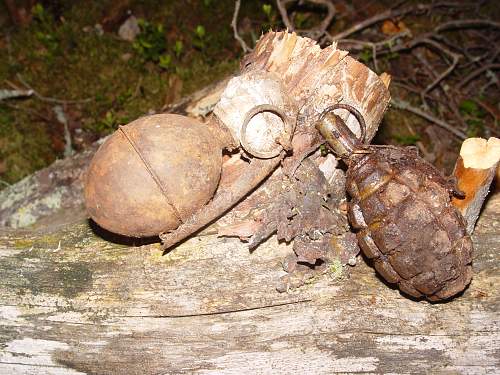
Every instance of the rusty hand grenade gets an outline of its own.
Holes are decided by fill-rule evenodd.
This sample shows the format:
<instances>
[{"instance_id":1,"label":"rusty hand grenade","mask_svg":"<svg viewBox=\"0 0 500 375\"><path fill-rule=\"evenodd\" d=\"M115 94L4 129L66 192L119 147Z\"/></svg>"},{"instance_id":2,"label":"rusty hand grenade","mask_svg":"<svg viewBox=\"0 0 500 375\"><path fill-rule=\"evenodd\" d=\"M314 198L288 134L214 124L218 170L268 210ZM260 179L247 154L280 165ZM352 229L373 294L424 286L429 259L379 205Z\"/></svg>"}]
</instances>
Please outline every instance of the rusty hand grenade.
<instances>
[{"instance_id":1,"label":"rusty hand grenade","mask_svg":"<svg viewBox=\"0 0 500 375\"><path fill-rule=\"evenodd\" d=\"M160 114L142 117L127 125L122 126L102 144L89 165L84 182L84 194L88 215L100 226L107 230L124 236L139 237L156 236L161 233L173 231L182 223L189 222L212 198L218 186L222 168L222 150L240 145L251 157L264 158L275 158L290 144L295 122L281 109L271 104L261 104L253 107L243 116L243 123L233 122L234 127L230 129L227 125L215 118L203 123L189 117L172 114ZM224 188L230 192L229 205L247 187L234 183ZM272 127L276 122L269 122L261 115L268 111L283 123L282 127ZM250 126L250 121L258 115L262 119ZM213 213L221 209L211 207ZM263 177L258 181L251 180L257 185ZM231 132L237 133L239 137L233 136Z\"/></svg>"},{"instance_id":2,"label":"rusty hand grenade","mask_svg":"<svg viewBox=\"0 0 500 375\"><path fill-rule=\"evenodd\" d=\"M141 237L158 235L162 231L175 229L178 225L212 197L219 181L222 162L222 147L210 129L199 121L183 116L171 114L159 114L140 118L125 126L121 127L102 144L92 160L85 178L84 193L87 210L91 218L106 230L126 236Z\"/></svg>"},{"instance_id":3,"label":"rusty hand grenade","mask_svg":"<svg viewBox=\"0 0 500 375\"><path fill-rule=\"evenodd\" d=\"M472 241L467 234L463 217L451 203L450 195L456 193L447 181L434 166L419 157L415 149L390 146L365 146L333 111L339 108L348 109L358 120L362 130L361 141L364 137L365 125L362 115L353 106L338 104L325 109L315 126L332 148L347 164L347 190L351 198L348 215L352 226L356 230L359 244L365 255L372 260L376 270L388 283L396 283L400 290L416 298L424 297L432 301L447 299L464 290L472 278Z\"/></svg>"}]
</instances>

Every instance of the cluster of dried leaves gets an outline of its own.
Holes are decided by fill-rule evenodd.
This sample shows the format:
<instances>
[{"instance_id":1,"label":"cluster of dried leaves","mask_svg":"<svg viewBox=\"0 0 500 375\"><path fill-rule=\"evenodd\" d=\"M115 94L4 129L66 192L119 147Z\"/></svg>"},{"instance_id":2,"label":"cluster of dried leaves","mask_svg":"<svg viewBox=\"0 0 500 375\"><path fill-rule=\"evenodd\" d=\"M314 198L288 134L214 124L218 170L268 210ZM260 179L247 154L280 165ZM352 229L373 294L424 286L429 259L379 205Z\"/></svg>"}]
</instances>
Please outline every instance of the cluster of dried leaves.
<instances>
[{"instance_id":1,"label":"cluster of dried leaves","mask_svg":"<svg viewBox=\"0 0 500 375\"><path fill-rule=\"evenodd\" d=\"M319 149L310 156L290 161L272 175L254 192L218 221L218 236L237 236L248 242L252 251L272 235L276 234L278 240L289 243L293 241L293 253L283 261L283 269L288 273L280 280L277 289L283 291L301 286L319 273L327 272L330 265L334 263L339 264L340 269L347 264L354 265L359 251L355 235L350 232L346 215L345 172L339 168L333 155L322 156ZM226 168L226 177L232 174L231 170Z\"/></svg>"}]
</instances>

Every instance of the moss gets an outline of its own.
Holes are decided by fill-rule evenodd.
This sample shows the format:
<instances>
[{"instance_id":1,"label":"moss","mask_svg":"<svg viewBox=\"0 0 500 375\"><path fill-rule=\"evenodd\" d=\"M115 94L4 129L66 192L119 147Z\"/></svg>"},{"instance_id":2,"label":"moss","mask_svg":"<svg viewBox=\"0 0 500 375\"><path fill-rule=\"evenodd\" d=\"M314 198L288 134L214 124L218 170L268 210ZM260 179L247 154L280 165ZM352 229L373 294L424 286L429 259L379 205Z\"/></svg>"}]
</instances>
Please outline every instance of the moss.
<instances>
[{"instance_id":1,"label":"moss","mask_svg":"<svg viewBox=\"0 0 500 375\"><path fill-rule=\"evenodd\" d=\"M47 264L33 272L28 271L23 275L28 281L27 287L33 295L37 295L41 293L54 294L60 295L67 298L74 298L79 294L84 292L92 287L92 272L86 264L75 262L66 262L59 264L53 263Z\"/></svg>"},{"instance_id":2,"label":"moss","mask_svg":"<svg viewBox=\"0 0 500 375\"><path fill-rule=\"evenodd\" d=\"M43 125L40 127L40 122L32 119L28 113L20 113L0 103L0 160L2 173L0 173L0 180L3 181L0 188L4 187L47 165L56 159L48 151L50 146L49 136L45 131ZM2 64L0 57L0 65Z\"/></svg>"},{"instance_id":3,"label":"moss","mask_svg":"<svg viewBox=\"0 0 500 375\"><path fill-rule=\"evenodd\" d=\"M344 268L342 263L339 259L335 259L329 266L329 271L330 277L334 280L339 280L343 278L344 272Z\"/></svg>"},{"instance_id":4,"label":"moss","mask_svg":"<svg viewBox=\"0 0 500 375\"><path fill-rule=\"evenodd\" d=\"M175 97L188 94L236 70L241 51L234 39L229 25L234 4L232 0L204 3L187 7L181 2L131 1L129 7L135 15L154 25L162 25L163 38L157 38L164 52L171 55L172 61L168 67L160 66L159 61L146 61L130 43L117 39L116 34L119 24L114 25L101 35L94 26L103 21L113 1L88 2L81 0L73 2L56 2L46 9L38 7L33 21L27 28L15 30L8 39L0 36L0 46L5 53L0 54L0 81L7 81L22 86L18 74L43 96L68 100L90 99L88 101L65 105L64 110L72 129L78 129L84 140L73 145L77 149L81 149L100 136L113 132L119 124L126 123L152 110L160 110L171 95L173 75L182 79L182 90ZM64 154L64 128L55 119L53 109L54 103L32 98L0 103L0 181L0 189L49 164ZM197 39L196 29L202 26L206 33Z\"/></svg>"},{"instance_id":5,"label":"moss","mask_svg":"<svg viewBox=\"0 0 500 375\"><path fill-rule=\"evenodd\" d=\"M30 257L30 258L38 256L38 251L45 251L48 249L54 249L60 246L60 239L62 236L58 233L50 233L43 235L33 235L34 237L17 238L13 240L13 247L17 249L23 249L27 250L21 253L20 252L20 257Z\"/></svg>"},{"instance_id":6,"label":"moss","mask_svg":"<svg viewBox=\"0 0 500 375\"><path fill-rule=\"evenodd\" d=\"M13 243L13 247L16 249L28 249L32 247L34 245L35 241L30 239L16 239Z\"/></svg>"}]
</instances>

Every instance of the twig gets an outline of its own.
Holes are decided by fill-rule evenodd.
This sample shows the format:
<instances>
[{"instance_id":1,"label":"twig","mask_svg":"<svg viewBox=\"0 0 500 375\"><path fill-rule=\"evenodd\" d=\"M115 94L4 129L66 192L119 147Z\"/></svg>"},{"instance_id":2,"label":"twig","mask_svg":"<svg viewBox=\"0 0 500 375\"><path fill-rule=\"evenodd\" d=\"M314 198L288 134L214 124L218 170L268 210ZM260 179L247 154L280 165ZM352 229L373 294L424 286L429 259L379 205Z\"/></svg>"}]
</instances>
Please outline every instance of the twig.
<instances>
[{"instance_id":1,"label":"twig","mask_svg":"<svg viewBox=\"0 0 500 375\"><path fill-rule=\"evenodd\" d=\"M441 103L451 111L455 117L456 120L461 123L463 129L467 129L467 125L460 113L457 105L456 96L450 94L450 90L443 85L443 79L457 66L452 66L447 70L439 76L436 74L435 70L429 63L426 58L419 53L415 54L424 67L426 68L430 77L434 77L434 81L430 84L422 91L420 91L421 100L424 104L424 108L428 109L428 106L425 97L428 96L436 102ZM440 90L444 95L447 101L443 102L438 100L435 96L441 96L437 93L432 96L428 94L430 93L434 83L439 86Z\"/></svg>"},{"instance_id":2,"label":"twig","mask_svg":"<svg viewBox=\"0 0 500 375\"><path fill-rule=\"evenodd\" d=\"M314 39L318 40L323 37L326 33L329 26L336 14L336 9L332 1L328 0L305 0L315 4L321 5L327 8L327 14L318 26L313 28L309 30L297 30L298 33L302 34Z\"/></svg>"},{"instance_id":3,"label":"twig","mask_svg":"<svg viewBox=\"0 0 500 375\"><path fill-rule=\"evenodd\" d=\"M4 102L0 104L2 105L19 111L23 111L31 114L38 117L43 120L47 122L49 122L53 120L47 116L40 113L30 108L26 108L12 104L13 103Z\"/></svg>"},{"instance_id":4,"label":"twig","mask_svg":"<svg viewBox=\"0 0 500 375\"><path fill-rule=\"evenodd\" d=\"M377 52L379 48L388 48L389 51L392 51L392 44L398 39L407 36L411 36L411 32L409 30L405 30L405 31L395 34L388 38L378 42L373 42L365 41L354 39L343 39L339 40L339 43L344 43L349 44L347 43L357 44L363 46L363 48L367 47L371 48L372 52L372 58L374 62L375 71L379 71L378 66L377 56Z\"/></svg>"},{"instance_id":5,"label":"twig","mask_svg":"<svg viewBox=\"0 0 500 375\"><path fill-rule=\"evenodd\" d=\"M16 76L18 79L24 86L32 91L34 96L38 98L40 100L45 102L63 104L73 104L84 103L89 102L93 100L93 98L89 98L78 100L64 100L55 98L47 97L44 96L39 93L24 80L22 76L18 73Z\"/></svg>"},{"instance_id":6,"label":"twig","mask_svg":"<svg viewBox=\"0 0 500 375\"><path fill-rule=\"evenodd\" d=\"M433 89L436 85L440 82L454 70L457 65L460 56L452 52L445 48L440 44L430 39L425 38L422 42L430 45L445 53L452 58L452 62L448 69L443 72L430 84L424 89L424 93L426 93Z\"/></svg>"},{"instance_id":7,"label":"twig","mask_svg":"<svg viewBox=\"0 0 500 375\"><path fill-rule=\"evenodd\" d=\"M461 4L453 3L445 3L425 4L419 4L398 10L391 9L378 14L374 16L356 24L346 30L335 35L329 37L330 41L335 41L346 38L348 36L365 29L379 22L392 18L396 18L404 16L410 13L417 12L421 12L434 9L440 7L454 7L461 6Z\"/></svg>"},{"instance_id":8,"label":"twig","mask_svg":"<svg viewBox=\"0 0 500 375\"><path fill-rule=\"evenodd\" d=\"M285 4L280 1L281 0L276 0L276 4L281 16L283 22L286 28L290 31L294 31L294 29L295 29L288 16L288 12L287 12Z\"/></svg>"},{"instance_id":9,"label":"twig","mask_svg":"<svg viewBox=\"0 0 500 375\"><path fill-rule=\"evenodd\" d=\"M500 64L487 64L477 69L472 72L459 82L456 86L457 89L460 89L465 85L472 79L486 71L491 70L500 69Z\"/></svg>"},{"instance_id":10,"label":"twig","mask_svg":"<svg viewBox=\"0 0 500 375\"><path fill-rule=\"evenodd\" d=\"M295 26L289 17L286 7L287 3L296 1L298 0L276 0L276 4L280 13L283 22L289 31L295 31L301 35L305 35L309 37L317 40L324 36L328 27L335 16L337 10L331 0L304 0L311 3L323 6L327 8L327 14L321 22L319 26L306 30L296 30Z\"/></svg>"},{"instance_id":11,"label":"twig","mask_svg":"<svg viewBox=\"0 0 500 375\"><path fill-rule=\"evenodd\" d=\"M74 151L72 147L71 133L70 133L69 129L68 122L63 109L61 105L57 105L53 107L53 110L56 115L56 117L59 122L63 124L64 128L64 134L65 144L64 153L64 157L68 157L72 155Z\"/></svg>"},{"instance_id":12,"label":"twig","mask_svg":"<svg viewBox=\"0 0 500 375\"><path fill-rule=\"evenodd\" d=\"M444 121L430 114L410 105L410 104L404 101L393 98L391 101L392 105L396 108L408 111L413 113L447 130L456 136L460 139L464 139L467 138L466 134L461 131L456 129Z\"/></svg>"},{"instance_id":13,"label":"twig","mask_svg":"<svg viewBox=\"0 0 500 375\"><path fill-rule=\"evenodd\" d=\"M425 69L426 73L426 74L429 78L436 79L436 75L435 71L428 61L423 55L420 51L416 50L417 51L413 51L413 54L423 67ZM428 91L424 93L421 89L418 89L417 92L419 95L425 109L429 108L426 98L426 96L430 96Z\"/></svg>"},{"instance_id":14,"label":"twig","mask_svg":"<svg viewBox=\"0 0 500 375\"><path fill-rule=\"evenodd\" d=\"M3 89L1 90L0 91L0 101L13 98L28 97L32 95L33 94L33 90L11 90Z\"/></svg>"},{"instance_id":15,"label":"twig","mask_svg":"<svg viewBox=\"0 0 500 375\"><path fill-rule=\"evenodd\" d=\"M500 81L499 81L497 76L490 70L489 69L486 73L486 75L489 79L489 82L482 86L479 91L479 95L483 95L483 94L489 87L490 86L495 85L498 87L500 87Z\"/></svg>"},{"instance_id":16,"label":"twig","mask_svg":"<svg viewBox=\"0 0 500 375\"><path fill-rule=\"evenodd\" d=\"M500 28L500 23L494 21L483 19L473 19L469 20L463 20L451 21L441 24L434 29L437 32L441 32L446 30L457 29L471 28L482 27L489 27Z\"/></svg>"},{"instance_id":17,"label":"twig","mask_svg":"<svg viewBox=\"0 0 500 375\"><path fill-rule=\"evenodd\" d=\"M321 38L325 33L328 27L335 16L336 12L336 9L334 5L331 1L327 0L308 0L311 2L317 4L324 5L327 9L327 14L315 32L316 34L317 32L316 38Z\"/></svg>"},{"instance_id":18,"label":"twig","mask_svg":"<svg viewBox=\"0 0 500 375\"><path fill-rule=\"evenodd\" d=\"M245 54L246 53L253 51L252 50L241 37L238 32L237 27L237 23L238 15L241 3L241 0L236 0L235 2L235 6L232 20L231 24L233 31L234 38L238 41L242 48Z\"/></svg>"},{"instance_id":19,"label":"twig","mask_svg":"<svg viewBox=\"0 0 500 375\"><path fill-rule=\"evenodd\" d=\"M496 130L498 126L498 122L500 118L500 111L496 110L494 107L483 101L478 99L471 99L475 102L482 108L487 112L489 113L493 120L494 124L493 129L491 129L491 133L497 135L495 136L499 135L499 132L497 131Z\"/></svg>"},{"instance_id":20,"label":"twig","mask_svg":"<svg viewBox=\"0 0 500 375\"><path fill-rule=\"evenodd\" d=\"M12 44L11 37L10 33L6 33L5 35L6 47L8 56L8 60L11 65L14 61L14 59L12 55Z\"/></svg>"},{"instance_id":21,"label":"twig","mask_svg":"<svg viewBox=\"0 0 500 375\"><path fill-rule=\"evenodd\" d=\"M460 56L451 51L435 40L431 39L435 32L428 32L430 33L425 33L411 40L407 44L399 45L392 49L393 52L397 52L411 50L420 45L426 45L431 47L439 53L444 53L452 59L451 65L443 72L437 76L427 62L427 61L418 55L416 56L419 60L428 70L430 75L436 77L420 94L421 100L427 108L427 103L425 98L432 89L439 84L457 67ZM462 123L465 126L463 119L459 116L455 101L442 86L441 89L448 100L447 105L454 114L458 121ZM385 51L381 51L380 53L385 53Z\"/></svg>"},{"instance_id":22,"label":"twig","mask_svg":"<svg viewBox=\"0 0 500 375\"><path fill-rule=\"evenodd\" d=\"M377 51L382 53L383 48L387 48L388 51L391 52L393 51L393 44L399 39L407 36L411 36L411 33L408 29L403 31L395 34L386 39L377 42L373 42L356 39L344 39L338 40L339 44L343 43L346 44L356 44L362 46L363 48L367 46L370 47L374 46L381 51Z\"/></svg>"},{"instance_id":23,"label":"twig","mask_svg":"<svg viewBox=\"0 0 500 375\"><path fill-rule=\"evenodd\" d=\"M337 41L345 38L372 25L389 18L393 17L393 12L390 10L383 12L356 24L346 30L328 38L332 41Z\"/></svg>"},{"instance_id":24,"label":"twig","mask_svg":"<svg viewBox=\"0 0 500 375\"><path fill-rule=\"evenodd\" d=\"M141 87L143 80L143 76L141 75L138 80L135 88L134 92L127 101L130 101L134 99L139 95Z\"/></svg>"}]
</instances>

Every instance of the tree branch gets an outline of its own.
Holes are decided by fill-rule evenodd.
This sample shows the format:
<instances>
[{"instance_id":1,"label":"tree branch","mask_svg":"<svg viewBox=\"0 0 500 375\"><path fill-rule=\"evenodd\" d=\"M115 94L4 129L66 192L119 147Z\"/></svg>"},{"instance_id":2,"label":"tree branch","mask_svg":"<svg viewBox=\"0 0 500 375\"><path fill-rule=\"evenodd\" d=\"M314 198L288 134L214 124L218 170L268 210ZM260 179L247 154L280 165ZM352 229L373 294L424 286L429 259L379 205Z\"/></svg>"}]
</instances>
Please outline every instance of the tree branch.
<instances>
[{"instance_id":1,"label":"tree branch","mask_svg":"<svg viewBox=\"0 0 500 375\"><path fill-rule=\"evenodd\" d=\"M240 7L241 3L241 0L236 0L235 2L235 6L232 20L231 25L233 32L234 38L238 41L244 52L245 53L251 52L252 50L241 37L238 32L237 25L237 21Z\"/></svg>"}]
</instances>

